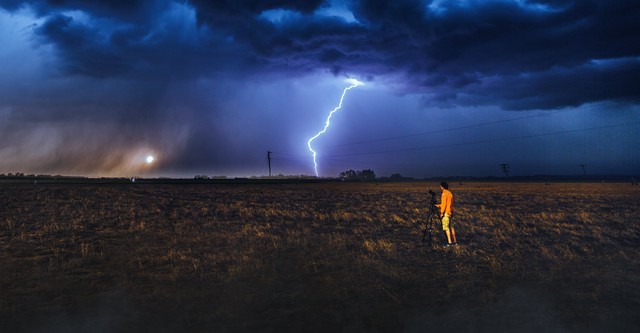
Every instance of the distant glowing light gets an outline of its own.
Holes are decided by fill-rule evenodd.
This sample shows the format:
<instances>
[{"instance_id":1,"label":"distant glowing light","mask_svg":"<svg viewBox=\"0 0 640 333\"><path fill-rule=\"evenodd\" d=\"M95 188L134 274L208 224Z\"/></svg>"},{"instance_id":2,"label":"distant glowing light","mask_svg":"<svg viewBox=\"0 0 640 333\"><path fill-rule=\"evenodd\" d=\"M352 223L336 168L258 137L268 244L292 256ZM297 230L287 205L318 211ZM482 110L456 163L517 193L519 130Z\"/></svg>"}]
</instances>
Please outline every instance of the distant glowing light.
<instances>
[{"instance_id":1,"label":"distant glowing light","mask_svg":"<svg viewBox=\"0 0 640 333\"><path fill-rule=\"evenodd\" d=\"M314 136L308 140L307 144L309 149L312 152L315 174L317 178L319 176L318 171L318 165L316 159L317 153L312 147L311 143L317 138L321 135L326 132L330 125L330 121L333 114L339 110L342 106L343 101L347 91L351 89L365 84L357 79L349 78L344 81L350 85L344 89L339 102L338 106L331 111L328 116L326 120L324 128L320 131Z\"/></svg>"},{"instance_id":2,"label":"distant glowing light","mask_svg":"<svg viewBox=\"0 0 640 333\"><path fill-rule=\"evenodd\" d=\"M147 164L151 164L155 159L154 156L150 155L149 154L146 158L146 162Z\"/></svg>"}]
</instances>

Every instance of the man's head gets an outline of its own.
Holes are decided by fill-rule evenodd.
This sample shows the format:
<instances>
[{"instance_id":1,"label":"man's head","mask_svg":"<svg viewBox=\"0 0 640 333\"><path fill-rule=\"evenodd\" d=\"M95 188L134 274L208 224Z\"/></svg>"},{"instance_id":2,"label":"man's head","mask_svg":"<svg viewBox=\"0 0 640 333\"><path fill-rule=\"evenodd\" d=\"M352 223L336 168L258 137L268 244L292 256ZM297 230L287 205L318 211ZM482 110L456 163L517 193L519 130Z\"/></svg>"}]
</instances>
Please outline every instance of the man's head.
<instances>
[{"instance_id":1,"label":"man's head","mask_svg":"<svg viewBox=\"0 0 640 333\"><path fill-rule=\"evenodd\" d=\"M448 189L448 187L449 187L447 182L441 182L440 185L443 189Z\"/></svg>"}]
</instances>

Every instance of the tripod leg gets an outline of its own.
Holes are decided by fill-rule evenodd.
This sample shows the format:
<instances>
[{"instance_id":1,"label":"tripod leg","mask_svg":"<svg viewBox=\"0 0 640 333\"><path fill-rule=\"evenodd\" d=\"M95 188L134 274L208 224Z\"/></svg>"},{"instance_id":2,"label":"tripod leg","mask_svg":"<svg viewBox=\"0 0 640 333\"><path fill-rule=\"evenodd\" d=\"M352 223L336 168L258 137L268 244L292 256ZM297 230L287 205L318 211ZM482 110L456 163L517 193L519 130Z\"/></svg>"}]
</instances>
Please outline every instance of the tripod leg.
<instances>
[{"instance_id":1,"label":"tripod leg","mask_svg":"<svg viewBox=\"0 0 640 333\"><path fill-rule=\"evenodd\" d=\"M426 237L428 232L428 246L431 247L432 247L433 243L433 223L431 215L430 215L427 220L427 225L428 223L427 229L425 229L425 235Z\"/></svg>"}]
</instances>

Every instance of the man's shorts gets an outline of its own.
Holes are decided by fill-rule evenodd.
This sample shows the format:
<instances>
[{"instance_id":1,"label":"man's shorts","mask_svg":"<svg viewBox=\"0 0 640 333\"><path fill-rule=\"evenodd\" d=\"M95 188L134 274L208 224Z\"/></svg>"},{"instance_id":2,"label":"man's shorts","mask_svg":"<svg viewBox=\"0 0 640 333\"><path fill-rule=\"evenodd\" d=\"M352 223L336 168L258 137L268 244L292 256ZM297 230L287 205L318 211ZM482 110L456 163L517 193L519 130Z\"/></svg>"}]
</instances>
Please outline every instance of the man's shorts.
<instances>
[{"instance_id":1,"label":"man's shorts","mask_svg":"<svg viewBox=\"0 0 640 333\"><path fill-rule=\"evenodd\" d=\"M444 216L442 219L442 225L443 231L448 231L451 227L452 229L453 225L451 221L451 215L447 214L444 214Z\"/></svg>"}]
</instances>

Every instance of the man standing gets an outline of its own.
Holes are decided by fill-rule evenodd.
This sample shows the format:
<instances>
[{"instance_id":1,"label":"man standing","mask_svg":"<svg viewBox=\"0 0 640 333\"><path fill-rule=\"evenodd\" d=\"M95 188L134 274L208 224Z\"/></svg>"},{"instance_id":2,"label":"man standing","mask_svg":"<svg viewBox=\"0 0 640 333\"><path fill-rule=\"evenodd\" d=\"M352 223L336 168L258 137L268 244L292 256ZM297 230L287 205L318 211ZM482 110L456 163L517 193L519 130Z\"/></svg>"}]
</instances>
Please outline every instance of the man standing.
<instances>
[{"instance_id":1,"label":"man standing","mask_svg":"<svg viewBox=\"0 0 640 333\"><path fill-rule=\"evenodd\" d=\"M442 227L446 234L448 242L447 246L457 245L456 237L452 222L451 222L453 206L453 195L448 189L448 183L442 181L440 185L442 192L441 203L437 205L440 209L440 216L442 219Z\"/></svg>"}]
</instances>

